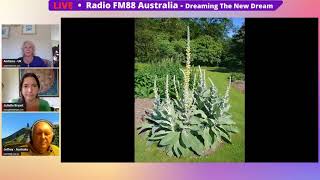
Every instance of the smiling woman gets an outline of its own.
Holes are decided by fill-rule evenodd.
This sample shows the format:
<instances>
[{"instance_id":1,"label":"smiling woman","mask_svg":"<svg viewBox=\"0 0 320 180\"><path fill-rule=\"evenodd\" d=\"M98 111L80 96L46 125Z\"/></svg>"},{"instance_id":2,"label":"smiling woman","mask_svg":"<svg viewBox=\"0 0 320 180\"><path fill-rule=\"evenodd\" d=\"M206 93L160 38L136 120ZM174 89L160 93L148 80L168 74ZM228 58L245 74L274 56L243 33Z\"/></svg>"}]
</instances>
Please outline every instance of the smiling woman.
<instances>
[{"instance_id":1,"label":"smiling woman","mask_svg":"<svg viewBox=\"0 0 320 180\"><path fill-rule=\"evenodd\" d=\"M20 67L47 67L46 63L43 60L43 59L37 56L35 56L35 51L36 49L34 43L31 41L24 41L22 47L22 54L23 56L17 59L21 59L22 61L20 65Z\"/></svg>"},{"instance_id":2,"label":"smiling woman","mask_svg":"<svg viewBox=\"0 0 320 180\"><path fill-rule=\"evenodd\" d=\"M26 73L22 78L22 79L19 85L19 92L21 96L21 98L13 100L13 103L22 103L24 106L25 111L51 111L51 109L48 102L44 100L39 98L40 86L40 82L37 76L33 73Z\"/></svg>"}]
</instances>

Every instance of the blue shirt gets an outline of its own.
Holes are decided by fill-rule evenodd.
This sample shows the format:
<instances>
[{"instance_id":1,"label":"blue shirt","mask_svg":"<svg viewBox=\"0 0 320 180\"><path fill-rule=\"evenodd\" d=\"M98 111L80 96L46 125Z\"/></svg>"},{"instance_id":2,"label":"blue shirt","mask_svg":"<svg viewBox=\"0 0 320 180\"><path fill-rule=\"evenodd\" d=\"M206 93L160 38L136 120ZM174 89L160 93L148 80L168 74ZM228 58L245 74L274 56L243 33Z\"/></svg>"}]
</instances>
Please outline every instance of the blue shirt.
<instances>
[{"instance_id":1,"label":"blue shirt","mask_svg":"<svg viewBox=\"0 0 320 180\"><path fill-rule=\"evenodd\" d=\"M21 67L47 67L47 66L43 60L39 57L37 56L33 56L33 59L31 63L29 64L25 64L23 60L23 57L22 57L18 59L22 59L20 66Z\"/></svg>"}]
</instances>

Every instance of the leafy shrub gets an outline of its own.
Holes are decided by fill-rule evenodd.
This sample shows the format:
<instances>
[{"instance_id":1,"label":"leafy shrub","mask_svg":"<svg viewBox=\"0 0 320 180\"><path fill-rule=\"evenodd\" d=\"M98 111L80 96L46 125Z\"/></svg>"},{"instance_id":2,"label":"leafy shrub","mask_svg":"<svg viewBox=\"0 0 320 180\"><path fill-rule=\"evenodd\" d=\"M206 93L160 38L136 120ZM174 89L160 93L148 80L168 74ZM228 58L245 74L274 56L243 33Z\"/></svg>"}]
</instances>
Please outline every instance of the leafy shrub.
<instances>
[{"instance_id":1,"label":"leafy shrub","mask_svg":"<svg viewBox=\"0 0 320 180\"><path fill-rule=\"evenodd\" d=\"M153 91L153 83L155 76L160 81L159 86L159 87L163 87L159 92L159 93L161 97L165 97L164 87L165 85L165 81L166 75L170 75L170 77L171 77L175 76L176 80L182 82L183 78L181 72L182 67L179 62L175 62L169 59L166 59L161 62L157 63L153 63L138 69L135 74L135 96L138 97L150 97L154 96ZM170 96L174 96L174 87L173 82L169 84L169 92Z\"/></svg>"},{"instance_id":2,"label":"leafy shrub","mask_svg":"<svg viewBox=\"0 0 320 180\"><path fill-rule=\"evenodd\" d=\"M140 97L148 97L152 96L152 82L153 78L151 74L146 70L138 70L135 74L135 96Z\"/></svg>"},{"instance_id":3,"label":"leafy shrub","mask_svg":"<svg viewBox=\"0 0 320 180\"><path fill-rule=\"evenodd\" d=\"M211 86L207 88L205 73L199 66L199 75L190 82L191 69L190 64L190 50L189 29L188 31L188 38L186 58L187 57L185 72L183 70L183 86L178 87L175 77L173 78L174 90L176 95L172 99L169 94L169 75L166 76L165 85L165 97L162 99L158 93L157 78L154 81L154 86L153 90L155 96L154 107L152 111L146 115L146 120L138 127L139 133L145 133L148 143L156 143L161 148L165 150L168 155L177 157L194 155L204 155L206 151L217 146L222 140L231 144L231 133L236 133L238 131L228 112L230 107L229 98L230 82L224 96L220 97L215 86L211 81Z\"/></svg>"},{"instance_id":4,"label":"leafy shrub","mask_svg":"<svg viewBox=\"0 0 320 180\"><path fill-rule=\"evenodd\" d=\"M223 50L223 48L222 43L214 39L213 37L206 35L207 36L202 36L198 38L191 43L192 48L194 49L193 56L193 64L198 65L207 65L211 66L213 65L217 65L221 62L221 58Z\"/></svg>"},{"instance_id":5,"label":"leafy shrub","mask_svg":"<svg viewBox=\"0 0 320 180\"><path fill-rule=\"evenodd\" d=\"M231 77L232 81L236 81L239 80L244 81L245 79L245 75L242 73L237 73L233 72L232 74L231 72Z\"/></svg>"}]
</instances>

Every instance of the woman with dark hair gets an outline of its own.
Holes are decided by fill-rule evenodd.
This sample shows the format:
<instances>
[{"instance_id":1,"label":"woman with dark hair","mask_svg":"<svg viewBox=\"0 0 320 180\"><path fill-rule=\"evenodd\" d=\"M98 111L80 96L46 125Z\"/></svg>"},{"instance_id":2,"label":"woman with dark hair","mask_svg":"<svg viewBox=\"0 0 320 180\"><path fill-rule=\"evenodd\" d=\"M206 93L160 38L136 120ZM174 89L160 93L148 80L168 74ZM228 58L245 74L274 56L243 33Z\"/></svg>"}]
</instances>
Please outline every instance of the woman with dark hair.
<instances>
[{"instance_id":1,"label":"woman with dark hair","mask_svg":"<svg viewBox=\"0 0 320 180\"><path fill-rule=\"evenodd\" d=\"M23 103L24 105L24 110L27 111L51 111L51 110L50 106L46 100L40 99L38 95L40 91L40 83L38 77L33 73L27 73L25 74L24 74L21 81L19 85L19 91L21 98L18 99L13 101L13 103Z\"/></svg>"}]
</instances>

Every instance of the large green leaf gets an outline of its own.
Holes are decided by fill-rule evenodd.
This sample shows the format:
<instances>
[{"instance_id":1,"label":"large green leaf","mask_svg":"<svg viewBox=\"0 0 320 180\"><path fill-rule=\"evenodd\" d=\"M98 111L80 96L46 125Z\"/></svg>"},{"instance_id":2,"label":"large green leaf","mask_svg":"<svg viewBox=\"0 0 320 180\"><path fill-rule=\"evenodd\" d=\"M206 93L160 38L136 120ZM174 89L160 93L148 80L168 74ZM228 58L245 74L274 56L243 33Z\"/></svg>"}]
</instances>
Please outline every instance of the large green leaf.
<instances>
[{"instance_id":1,"label":"large green leaf","mask_svg":"<svg viewBox=\"0 0 320 180\"><path fill-rule=\"evenodd\" d=\"M189 148L189 147L199 155L202 155L203 153L204 146L203 145L198 139L198 138L189 132L185 130L183 130L181 136L182 136L182 140L185 145Z\"/></svg>"},{"instance_id":2,"label":"large green leaf","mask_svg":"<svg viewBox=\"0 0 320 180\"><path fill-rule=\"evenodd\" d=\"M171 131L171 133L170 131L167 135L166 134L163 138L159 143L159 145L164 146L168 145L172 145L178 141L179 140L180 132Z\"/></svg>"},{"instance_id":3,"label":"large green leaf","mask_svg":"<svg viewBox=\"0 0 320 180\"><path fill-rule=\"evenodd\" d=\"M227 131L233 133L239 133L239 129L237 127L228 125L221 125L221 127L222 127Z\"/></svg>"},{"instance_id":4,"label":"large green leaf","mask_svg":"<svg viewBox=\"0 0 320 180\"><path fill-rule=\"evenodd\" d=\"M155 125L147 123L143 123L139 128L138 126L139 133L138 131L139 134L146 130L150 129Z\"/></svg>"},{"instance_id":5,"label":"large green leaf","mask_svg":"<svg viewBox=\"0 0 320 180\"><path fill-rule=\"evenodd\" d=\"M156 121L160 124L165 124L169 126L171 126L172 125L170 121L164 120L158 120L160 121Z\"/></svg>"},{"instance_id":6,"label":"large green leaf","mask_svg":"<svg viewBox=\"0 0 320 180\"><path fill-rule=\"evenodd\" d=\"M181 139L184 145L188 148L192 147L191 146L191 143L189 141L190 132L185 130L183 130L181 134Z\"/></svg>"},{"instance_id":7,"label":"large green leaf","mask_svg":"<svg viewBox=\"0 0 320 180\"><path fill-rule=\"evenodd\" d=\"M181 145L178 149L181 153L182 156L187 157L193 154L189 149L182 146Z\"/></svg>"},{"instance_id":8,"label":"large green leaf","mask_svg":"<svg viewBox=\"0 0 320 180\"><path fill-rule=\"evenodd\" d=\"M157 126L153 126L151 132L152 134L156 134L154 133L161 127Z\"/></svg>"},{"instance_id":9,"label":"large green leaf","mask_svg":"<svg viewBox=\"0 0 320 180\"><path fill-rule=\"evenodd\" d=\"M195 132L201 131L201 129L199 125L193 125L188 128L192 130L193 131L197 131Z\"/></svg>"},{"instance_id":10,"label":"large green leaf","mask_svg":"<svg viewBox=\"0 0 320 180\"><path fill-rule=\"evenodd\" d=\"M165 130L161 130L156 132L152 135L155 136L163 136L168 134L170 132Z\"/></svg>"},{"instance_id":11,"label":"large green leaf","mask_svg":"<svg viewBox=\"0 0 320 180\"><path fill-rule=\"evenodd\" d=\"M214 134L219 137L220 136L220 132L217 128L213 127L211 127L211 129Z\"/></svg>"},{"instance_id":12,"label":"large green leaf","mask_svg":"<svg viewBox=\"0 0 320 180\"><path fill-rule=\"evenodd\" d=\"M190 119L190 124L194 125L198 125L202 122L201 118L200 118L196 116L192 116Z\"/></svg>"},{"instance_id":13,"label":"large green leaf","mask_svg":"<svg viewBox=\"0 0 320 180\"><path fill-rule=\"evenodd\" d=\"M164 111L157 109L154 110L154 111L157 115L158 117L159 115L159 119L160 118L166 119L166 113Z\"/></svg>"},{"instance_id":14,"label":"large green leaf","mask_svg":"<svg viewBox=\"0 0 320 180\"><path fill-rule=\"evenodd\" d=\"M213 125L217 125L215 124L217 123L215 119L209 118L209 122L211 122L209 124Z\"/></svg>"},{"instance_id":15,"label":"large green leaf","mask_svg":"<svg viewBox=\"0 0 320 180\"><path fill-rule=\"evenodd\" d=\"M166 150L168 156L170 156L170 157L174 155L173 150L173 145L172 144L167 146L166 146L165 150Z\"/></svg>"},{"instance_id":16,"label":"large green leaf","mask_svg":"<svg viewBox=\"0 0 320 180\"><path fill-rule=\"evenodd\" d=\"M209 149L212 144L212 140L213 140L210 134L210 128L208 127L206 127L203 132L203 136L205 148L208 149Z\"/></svg>"},{"instance_id":17,"label":"large green leaf","mask_svg":"<svg viewBox=\"0 0 320 180\"><path fill-rule=\"evenodd\" d=\"M158 141L164 138L164 136L155 136L157 137L151 136L153 137L149 137L148 140L151 141Z\"/></svg>"},{"instance_id":18,"label":"large green leaf","mask_svg":"<svg viewBox=\"0 0 320 180\"><path fill-rule=\"evenodd\" d=\"M178 149L182 148L179 143L180 142L176 142L173 146L173 151L176 156L179 157L182 155L180 150Z\"/></svg>"},{"instance_id":19,"label":"large green leaf","mask_svg":"<svg viewBox=\"0 0 320 180\"><path fill-rule=\"evenodd\" d=\"M200 114L202 118L206 119L207 117L207 116L202 110L198 109L199 110L196 110L191 114L195 115Z\"/></svg>"},{"instance_id":20,"label":"large green leaf","mask_svg":"<svg viewBox=\"0 0 320 180\"><path fill-rule=\"evenodd\" d=\"M230 116L227 116L223 117L219 117L217 121L218 124L223 125L234 125L235 123L235 122L231 120Z\"/></svg>"},{"instance_id":21,"label":"large green leaf","mask_svg":"<svg viewBox=\"0 0 320 180\"><path fill-rule=\"evenodd\" d=\"M218 127L219 131L220 129L220 134L223 140L226 142L231 144L231 140L230 136L226 130L221 127Z\"/></svg>"},{"instance_id":22,"label":"large green leaf","mask_svg":"<svg viewBox=\"0 0 320 180\"><path fill-rule=\"evenodd\" d=\"M152 134L148 139L148 140L153 141L157 141L163 139L163 137L169 133L170 132L165 130L162 130L158 131L154 133L152 133Z\"/></svg>"},{"instance_id":23,"label":"large green leaf","mask_svg":"<svg viewBox=\"0 0 320 180\"><path fill-rule=\"evenodd\" d=\"M212 128L210 129L212 133L214 136L213 137L215 138L214 141L221 141L221 133L219 129L217 127L213 126L214 127L210 127Z\"/></svg>"},{"instance_id":24,"label":"large green leaf","mask_svg":"<svg viewBox=\"0 0 320 180\"><path fill-rule=\"evenodd\" d=\"M151 122L149 123L153 123L157 124L160 122L157 122L161 119L157 119L152 116L146 116L145 119L149 121Z\"/></svg>"}]
</instances>

